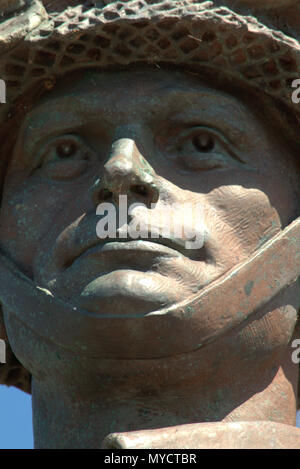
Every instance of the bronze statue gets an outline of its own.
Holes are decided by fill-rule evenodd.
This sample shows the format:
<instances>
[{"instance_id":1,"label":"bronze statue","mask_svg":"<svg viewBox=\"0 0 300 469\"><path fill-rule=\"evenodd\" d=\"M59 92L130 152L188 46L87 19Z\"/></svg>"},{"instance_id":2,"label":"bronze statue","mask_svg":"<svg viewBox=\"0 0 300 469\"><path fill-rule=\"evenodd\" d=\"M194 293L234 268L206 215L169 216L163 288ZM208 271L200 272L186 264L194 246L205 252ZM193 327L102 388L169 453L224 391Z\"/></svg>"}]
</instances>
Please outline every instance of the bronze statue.
<instances>
[{"instance_id":1,"label":"bronze statue","mask_svg":"<svg viewBox=\"0 0 300 469\"><path fill-rule=\"evenodd\" d=\"M7 104L0 104L2 198L0 220L0 297L2 305L0 336L9 346L6 365L0 365L0 382L32 393L35 447L46 448L300 448L300 430L295 427L297 399L298 365L291 360L300 304L299 105L292 101L293 83L300 78L299 38L300 8L297 1L221 1L171 0L75 1L17 1L13 12L0 0L0 78L6 82ZM172 235L100 239L97 233L101 203L113 206L118 216L117 229L121 229L119 202L125 195L129 204L143 204L144 210L132 210L129 220L137 226L145 222L165 229L167 208L176 223L183 218L200 243L194 250ZM202 207L199 217L188 216L185 206Z\"/></svg>"}]
</instances>

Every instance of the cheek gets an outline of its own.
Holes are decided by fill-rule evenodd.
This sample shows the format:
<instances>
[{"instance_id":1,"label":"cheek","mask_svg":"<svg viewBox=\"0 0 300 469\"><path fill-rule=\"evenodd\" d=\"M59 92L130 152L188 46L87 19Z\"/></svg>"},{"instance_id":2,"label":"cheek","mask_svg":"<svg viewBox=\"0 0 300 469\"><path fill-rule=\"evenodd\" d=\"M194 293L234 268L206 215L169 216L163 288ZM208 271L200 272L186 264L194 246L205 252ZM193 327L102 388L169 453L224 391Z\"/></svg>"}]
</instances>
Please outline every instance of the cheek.
<instances>
[{"instance_id":1,"label":"cheek","mask_svg":"<svg viewBox=\"0 0 300 469\"><path fill-rule=\"evenodd\" d=\"M31 267L38 252L48 246L66 226L87 210L87 202L86 198L81 196L86 191L82 190L78 197L74 198L75 188L71 185L55 185L44 181L44 183L38 183L16 187L12 183L5 188L1 209L0 220L0 242L2 247L12 259L16 261L27 273L32 273Z\"/></svg>"},{"instance_id":2,"label":"cheek","mask_svg":"<svg viewBox=\"0 0 300 469\"><path fill-rule=\"evenodd\" d=\"M280 230L282 225L278 212L272 205L269 198L265 193L258 189L246 189L241 186L225 186L217 189L211 193L209 197L211 205L216 209L224 223L231 229L239 243L248 254L251 253L257 249Z\"/></svg>"}]
</instances>

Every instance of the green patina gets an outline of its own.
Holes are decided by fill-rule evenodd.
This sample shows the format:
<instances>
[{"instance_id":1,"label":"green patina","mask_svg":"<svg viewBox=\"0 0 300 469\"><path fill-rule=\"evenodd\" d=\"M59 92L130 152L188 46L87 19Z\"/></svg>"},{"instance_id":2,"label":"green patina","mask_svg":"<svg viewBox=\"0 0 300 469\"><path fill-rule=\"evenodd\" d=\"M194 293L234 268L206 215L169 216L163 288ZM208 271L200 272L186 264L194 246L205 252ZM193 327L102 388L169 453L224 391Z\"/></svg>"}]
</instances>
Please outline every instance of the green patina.
<instances>
[{"instance_id":1,"label":"green patina","mask_svg":"<svg viewBox=\"0 0 300 469\"><path fill-rule=\"evenodd\" d=\"M254 281L250 281L245 285L244 290L247 296L249 296L251 293L254 285Z\"/></svg>"}]
</instances>

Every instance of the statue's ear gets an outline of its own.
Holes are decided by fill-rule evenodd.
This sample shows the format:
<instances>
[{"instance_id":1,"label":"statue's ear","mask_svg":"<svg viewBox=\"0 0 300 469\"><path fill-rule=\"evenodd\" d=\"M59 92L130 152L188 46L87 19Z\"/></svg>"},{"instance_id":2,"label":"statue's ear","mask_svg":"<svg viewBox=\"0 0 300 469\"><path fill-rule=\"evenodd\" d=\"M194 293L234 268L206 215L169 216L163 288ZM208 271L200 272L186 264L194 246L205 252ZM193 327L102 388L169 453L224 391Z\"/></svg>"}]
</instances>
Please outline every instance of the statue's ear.
<instances>
[{"instance_id":1,"label":"statue's ear","mask_svg":"<svg viewBox=\"0 0 300 469\"><path fill-rule=\"evenodd\" d=\"M0 384L4 384L8 386L14 386L28 393L31 393L31 376L29 372L25 369L17 359L13 353L10 347L7 336L5 328L1 305L0 307L0 338L5 344L5 363L0 363Z\"/></svg>"}]
</instances>

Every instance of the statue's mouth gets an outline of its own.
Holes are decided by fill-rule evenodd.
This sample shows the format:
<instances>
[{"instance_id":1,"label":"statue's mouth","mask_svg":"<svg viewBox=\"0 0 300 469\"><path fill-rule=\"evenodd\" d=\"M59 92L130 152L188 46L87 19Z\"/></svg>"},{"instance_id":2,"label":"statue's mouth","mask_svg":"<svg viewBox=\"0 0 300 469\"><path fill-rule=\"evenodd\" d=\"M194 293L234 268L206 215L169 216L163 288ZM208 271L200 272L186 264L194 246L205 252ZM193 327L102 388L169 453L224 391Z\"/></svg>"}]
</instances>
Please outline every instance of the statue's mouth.
<instances>
[{"instance_id":1,"label":"statue's mouth","mask_svg":"<svg viewBox=\"0 0 300 469\"><path fill-rule=\"evenodd\" d=\"M154 241L150 239L126 239L120 240L113 239L98 243L85 250L66 266L63 272L58 272L57 280L53 283L54 287L66 297L65 293L61 285L68 285L68 282L72 282L72 305L104 317L142 317L152 312L176 303L184 298L183 291L188 296L193 278L189 274L190 264L186 257L188 253L182 243L170 238L161 238ZM177 280L180 271L180 278L181 282ZM53 285L49 283L50 291ZM78 288L74 288L75 283Z\"/></svg>"},{"instance_id":2,"label":"statue's mouth","mask_svg":"<svg viewBox=\"0 0 300 469\"><path fill-rule=\"evenodd\" d=\"M162 230L153 232L148 226L145 231L133 236L131 232L122 227L117 229L113 236L99 237L97 231L97 220L93 217L84 215L66 228L58 235L53 235L53 244L45 249L42 254L37 256L34 265L34 276L40 284L47 286L51 280L61 275L69 277L79 267L84 269L87 275L91 274L96 275L121 268L145 271L151 268L157 260L180 259L194 261L206 262L209 256L207 239L209 235L202 227L192 230L188 234L173 232L171 228L162 226ZM89 269L89 263L93 264L93 270Z\"/></svg>"},{"instance_id":3,"label":"statue's mouth","mask_svg":"<svg viewBox=\"0 0 300 469\"><path fill-rule=\"evenodd\" d=\"M199 250L186 249L184 240L173 238L165 238L161 237L156 239L150 238L140 238L135 240L131 239L109 239L104 242L98 242L97 244L93 244L84 249L79 255L70 259L65 263L64 268L71 267L77 260L89 257L101 256L106 254L119 256L120 259L125 258L128 254L142 256L154 256L177 257L182 255L189 258L199 257Z\"/></svg>"}]
</instances>

